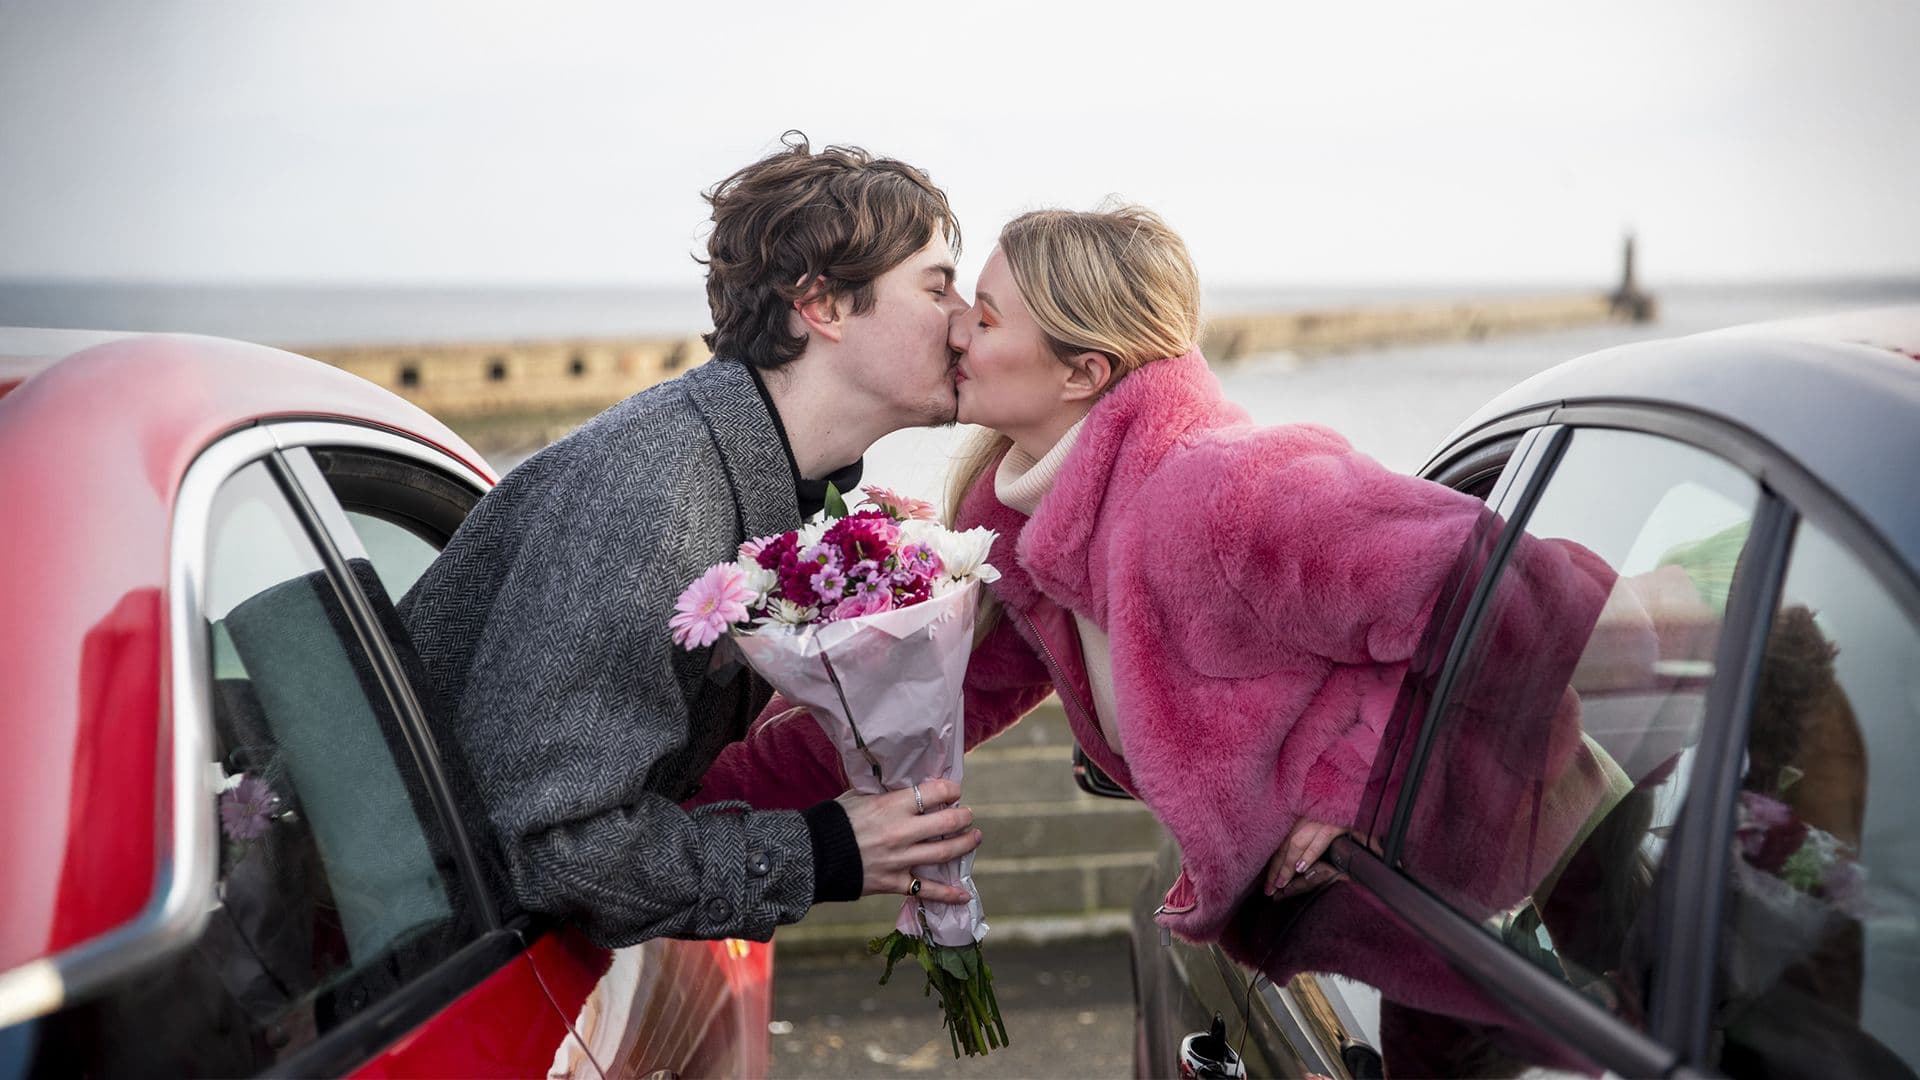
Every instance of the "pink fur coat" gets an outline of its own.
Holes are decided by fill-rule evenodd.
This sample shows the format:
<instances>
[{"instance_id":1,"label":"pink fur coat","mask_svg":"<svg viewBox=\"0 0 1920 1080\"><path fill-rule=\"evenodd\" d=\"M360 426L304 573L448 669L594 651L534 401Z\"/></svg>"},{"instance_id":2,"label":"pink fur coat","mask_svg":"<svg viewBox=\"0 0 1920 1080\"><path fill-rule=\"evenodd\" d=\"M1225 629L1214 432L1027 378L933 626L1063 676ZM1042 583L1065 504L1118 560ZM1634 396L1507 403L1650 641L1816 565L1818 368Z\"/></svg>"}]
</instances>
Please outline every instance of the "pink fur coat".
<instances>
[{"instance_id":1,"label":"pink fur coat","mask_svg":"<svg viewBox=\"0 0 1920 1080\"><path fill-rule=\"evenodd\" d=\"M957 524L998 530L991 561L1005 575L992 588L1006 612L977 649L965 683L969 747L1005 728L1058 687L1076 738L1095 763L1149 806L1179 845L1183 871L1158 919L1185 938L1217 940L1248 896L1256 898L1262 869L1299 819L1352 824L1402 677L1456 553L1487 509L1471 496L1384 469L1329 429L1311 425L1253 427L1197 353L1147 364L1126 377L1093 408L1055 484L1029 520L995 499L991 469L965 496ZM1336 970L1376 982L1401 983L1415 969L1396 924L1346 886L1334 886L1278 952L1269 940L1232 950L1282 979L1299 970ZM764 718L747 740L727 748L708 773L698 800L740 799L762 806L802 806L845 790L844 776L825 739L811 722L767 725ZM1604 565L1579 550L1540 545L1538 578L1557 592L1551 608L1572 625L1590 625L1612 579ZM1125 761L1109 748L1089 709L1092 698L1072 619L1075 611L1108 634ZM1461 860L1463 878L1489 908L1508 902L1546 867L1531 849L1522 869L1506 851ZM1577 755L1577 736L1480 793L1513 799ZM1549 854L1594 807L1587 798L1533 837ZM1542 707L1556 731L1579 730L1561 680ZM1539 631L1525 616L1496 630L1520 647ZM1470 989L1437 986L1426 1007L1459 1007ZM1395 995L1416 1005L1430 996L1416 991ZM1457 781L1450 795L1471 796L1468 783Z\"/></svg>"}]
</instances>

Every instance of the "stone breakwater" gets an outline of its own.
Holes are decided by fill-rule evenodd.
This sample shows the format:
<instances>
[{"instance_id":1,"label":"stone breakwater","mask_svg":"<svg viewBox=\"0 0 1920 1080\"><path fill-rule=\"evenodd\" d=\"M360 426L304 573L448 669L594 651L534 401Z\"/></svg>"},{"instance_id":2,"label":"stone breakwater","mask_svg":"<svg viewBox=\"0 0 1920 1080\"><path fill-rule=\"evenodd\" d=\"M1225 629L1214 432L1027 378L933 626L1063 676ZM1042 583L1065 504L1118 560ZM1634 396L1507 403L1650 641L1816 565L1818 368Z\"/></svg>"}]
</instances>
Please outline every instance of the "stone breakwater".
<instances>
[{"instance_id":1,"label":"stone breakwater","mask_svg":"<svg viewBox=\"0 0 1920 1080\"><path fill-rule=\"evenodd\" d=\"M1482 338L1498 334L1542 331L1646 317L1642 310L1620 300L1617 294L1598 293L1523 297L1246 314L1232 313L1209 317L1203 327L1201 350L1213 363L1226 363L1250 357L1283 352L1305 355L1327 354L1367 348Z\"/></svg>"},{"instance_id":2,"label":"stone breakwater","mask_svg":"<svg viewBox=\"0 0 1920 1080\"><path fill-rule=\"evenodd\" d=\"M395 392L449 424L484 453L511 453L537 448L623 398L708 360L710 353L698 335L343 346L284 346L290 350L334 365Z\"/></svg>"},{"instance_id":3,"label":"stone breakwater","mask_svg":"<svg viewBox=\"0 0 1920 1080\"><path fill-rule=\"evenodd\" d=\"M294 343L287 348L345 369L399 394L450 424L485 454L516 455L544 445L609 405L710 358L698 335L306 347ZM1624 305L1620 294L1593 293L1216 315L1206 320L1200 346L1217 365L1275 352L1311 356L1364 349L1556 329L1644 316L1651 308L1644 296Z\"/></svg>"}]
</instances>

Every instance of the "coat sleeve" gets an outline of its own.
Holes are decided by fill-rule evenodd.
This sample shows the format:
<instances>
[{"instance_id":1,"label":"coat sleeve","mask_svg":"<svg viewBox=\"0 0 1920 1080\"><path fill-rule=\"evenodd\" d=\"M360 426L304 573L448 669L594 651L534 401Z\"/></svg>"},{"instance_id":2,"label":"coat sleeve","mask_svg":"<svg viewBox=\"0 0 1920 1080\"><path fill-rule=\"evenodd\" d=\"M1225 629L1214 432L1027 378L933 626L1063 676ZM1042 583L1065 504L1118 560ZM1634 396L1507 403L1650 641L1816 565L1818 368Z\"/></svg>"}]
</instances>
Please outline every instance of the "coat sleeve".
<instances>
[{"instance_id":1,"label":"coat sleeve","mask_svg":"<svg viewBox=\"0 0 1920 1080\"><path fill-rule=\"evenodd\" d=\"M478 635L466 684L451 722L499 839L512 889L526 908L575 919L601 944L619 946L658 936L769 939L776 924L798 920L814 898L812 842L801 814L711 807L691 812L647 788L651 771L689 746L691 715L684 685L696 686L706 653L687 654L671 642L667 621L678 593L705 565L731 555L736 527L730 501L715 506L714 489L725 482L716 453L701 457L697 434L692 449L677 445L672 459L641 469L611 453L582 455L569 469L540 477L545 490L530 511L509 518L513 551L494 600L476 617L459 609L456 589L428 587L423 596L446 598L454 618L474 619L454 632ZM482 516L442 553L449 566L488 559L487 546L510 547ZM435 618L415 603L414 620Z\"/></svg>"},{"instance_id":2,"label":"coat sleeve","mask_svg":"<svg viewBox=\"0 0 1920 1080\"><path fill-rule=\"evenodd\" d=\"M754 724L747 738L725 748L702 779L700 791L687 804L696 806L725 801L742 801L761 809L802 808L836 796L849 787L839 755L810 713L776 695ZM975 647L964 682L966 742L968 751L1007 728L1035 707L1054 689L1046 669L1003 616Z\"/></svg>"}]
</instances>

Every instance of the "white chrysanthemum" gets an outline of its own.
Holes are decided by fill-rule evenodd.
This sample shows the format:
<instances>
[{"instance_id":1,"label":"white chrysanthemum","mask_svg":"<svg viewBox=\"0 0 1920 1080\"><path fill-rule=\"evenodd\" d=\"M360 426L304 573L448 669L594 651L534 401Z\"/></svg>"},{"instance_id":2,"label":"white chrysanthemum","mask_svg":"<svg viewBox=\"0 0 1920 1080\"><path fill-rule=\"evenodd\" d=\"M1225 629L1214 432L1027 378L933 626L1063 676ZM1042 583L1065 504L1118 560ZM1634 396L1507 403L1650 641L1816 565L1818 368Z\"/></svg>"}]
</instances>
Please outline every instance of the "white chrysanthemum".
<instances>
[{"instance_id":1,"label":"white chrysanthemum","mask_svg":"<svg viewBox=\"0 0 1920 1080\"><path fill-rule=\"evenodd\" d=\"M755 597L751 606L757 606L766 602L768 592L774 588L778 581L777 572L761 567L755 560L744 557L736 560L736 564L743 573L745 586L753 592Z\"/></svg>"},{"instance_id":2,"label":"white chrysanthemum","mask_svg":"<svg viewBox=\"0 0 1920 1080\"><path fill-rule=\"evenodd\" d=\"M803 607L788 600L775 598L768 607L768 621L784 625L797 625L811 620L819 613L815 607Z\"/></svg>"},{"instance_id":3,"label":"white chrysanthemum","mask_svg":"<svg viewBox=\"0 0 1920 1080\"><path fill-rule=\"evenodd\" d=\"M931 520L910 519L899 523L900 539L901 547L914 542L932 548L934 537L950 532L938 522Z\"/></svg>"},{"instance_id":4,"label":"white chrysanthemum","mask_svg":"<svg viewBox=\"0 0 1920 1080\"><path fill-rule=\"evenodd\" d=\"M801 526L797 533L796 551L803 551L819 543L833 522L826 519Z\"/></svg>"},{"instance_id":5,"label":"white chrysanthemum","mask_svg":"<svg viewBox=\"0 0 1920 1080\"><path fill-rule=\"evenodd\" d=\"M981 526L961 532L942 529L928 540L941 561L944 574L957 579L971 578L987 582L997 580L1000 575L986 560L996 535L991 529Z\"/></svg>"}]
</instances>

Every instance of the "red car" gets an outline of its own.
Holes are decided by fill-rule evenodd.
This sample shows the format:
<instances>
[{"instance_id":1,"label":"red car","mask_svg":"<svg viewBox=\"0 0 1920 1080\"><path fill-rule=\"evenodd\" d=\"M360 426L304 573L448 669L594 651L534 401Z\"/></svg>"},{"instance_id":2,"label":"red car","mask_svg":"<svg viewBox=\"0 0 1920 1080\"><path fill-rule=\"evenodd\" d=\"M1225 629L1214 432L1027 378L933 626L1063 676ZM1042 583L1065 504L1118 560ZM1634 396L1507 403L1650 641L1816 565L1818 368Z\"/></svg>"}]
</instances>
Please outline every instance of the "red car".
<instances>
[{"instance_id":1,"label":"red car","mask_svg":"<svg viewBox=\"0 0 1920 1080\"><path fill-rule=\"evenodd\" d=\"M396 396L337 369L274 349L215 338L0 331L0 633L5 753L0 770L0 1078L28 1075L764 1075L768 1065L771 946L741 942L655 941L615 952L596 947L574 929L516 911L496 875L482 817L456 800L458 765L429 735L428 700L393 607L495 479L485 462L448 428Z\"/></svg>"}]
</instances>

